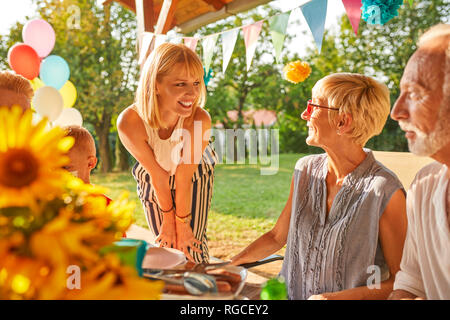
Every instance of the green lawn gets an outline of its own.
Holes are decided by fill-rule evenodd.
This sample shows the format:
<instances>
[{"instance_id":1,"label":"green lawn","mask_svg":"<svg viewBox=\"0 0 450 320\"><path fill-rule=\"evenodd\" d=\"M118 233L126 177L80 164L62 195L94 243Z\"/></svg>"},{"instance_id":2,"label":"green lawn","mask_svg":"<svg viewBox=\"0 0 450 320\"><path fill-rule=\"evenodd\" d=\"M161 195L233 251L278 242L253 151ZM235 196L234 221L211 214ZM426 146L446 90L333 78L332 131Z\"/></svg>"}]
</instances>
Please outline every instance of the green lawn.
<instances>
[{"instance_id":1,"label":"green lawn","mask_svg":"<svg viewBox=\"0 0 450 320\"><path fill-rule=\"evenodd\" d=\"M211 209L208 222L208 237L210 241L219 242L223 241L235 243L253 239L272 228L283 208L288 197L291 178L296 161L304 155L300 154L281 154L279 160L279 168L277 173L273 175L261 175L259 165L239 164L220 164L216 166L214 190ZM130 172L104 174L96 173L92 175L92 183L109 188L109 195L113 200L124 190L128 190L130 194L130 200L136 202L136 208L134 216L137 224L146 228L146 223L141 204L136 193L136 184Z\"/></svg>"}]
</instances>

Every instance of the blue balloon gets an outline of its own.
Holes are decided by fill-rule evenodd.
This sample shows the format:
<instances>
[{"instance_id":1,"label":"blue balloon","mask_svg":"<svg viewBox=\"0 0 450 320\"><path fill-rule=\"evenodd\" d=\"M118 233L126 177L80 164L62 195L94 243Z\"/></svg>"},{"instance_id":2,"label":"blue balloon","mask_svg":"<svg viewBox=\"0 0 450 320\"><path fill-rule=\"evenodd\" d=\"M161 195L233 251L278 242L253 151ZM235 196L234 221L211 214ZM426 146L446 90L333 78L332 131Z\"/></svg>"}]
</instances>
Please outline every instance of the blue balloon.
<instances>
[{"instance_id":1,"label":"blue balloon","mask_svg":"<svg viewBox=\"0 0 450 320\"><path fill-rule=\"evenodd\" d=\"M58 90L66 83L70 76L70 71L69 66L65 60L61 57L56 55L50 55L42 61L40 69L40 78L47 86L51 86Z\"/></svg>"}]
</instances>

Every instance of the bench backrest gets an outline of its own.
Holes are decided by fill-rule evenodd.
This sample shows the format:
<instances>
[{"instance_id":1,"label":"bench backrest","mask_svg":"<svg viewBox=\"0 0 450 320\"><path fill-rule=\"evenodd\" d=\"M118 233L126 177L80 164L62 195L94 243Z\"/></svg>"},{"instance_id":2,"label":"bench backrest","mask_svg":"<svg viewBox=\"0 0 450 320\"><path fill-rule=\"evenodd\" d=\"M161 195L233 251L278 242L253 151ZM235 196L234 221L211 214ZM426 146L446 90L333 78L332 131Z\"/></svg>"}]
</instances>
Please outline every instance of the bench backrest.
<instances>
[{"instance_id":1,"label":"bench backrest","mask_svg":"<svg viewBox=\"0 0 450 320\"><path fill-rule=\"evenodd\" d=\"M413 154L409 152L395 152L373 151L375 158L389 169L393 171L398 177L404 186L405 190L408 190L417 172L422 168L435 160L427 157L420 157Z\"/></svg>"}]
</instances>

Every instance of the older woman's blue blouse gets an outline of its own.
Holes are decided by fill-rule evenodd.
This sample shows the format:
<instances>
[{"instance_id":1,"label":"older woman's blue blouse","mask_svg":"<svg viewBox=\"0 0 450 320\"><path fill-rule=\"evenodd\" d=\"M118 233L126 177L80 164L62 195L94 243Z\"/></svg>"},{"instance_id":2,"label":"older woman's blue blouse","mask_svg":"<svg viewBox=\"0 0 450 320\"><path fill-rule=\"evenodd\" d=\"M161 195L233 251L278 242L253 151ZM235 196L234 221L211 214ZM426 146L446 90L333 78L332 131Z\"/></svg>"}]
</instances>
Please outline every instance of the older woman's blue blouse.
<instances>
[{"instance_id":1,"label":"older woman's blue blouse","mask_svg":"<svg viewBox=\"0 0 450 320\"><path fill-rule=\"evenodd\" d=\"M377 161L369 149L363 149L367 154L366 158L356 169L346 176L341 187L334 200L328 216L326 215L327 201L326 177L328 172L326 154L307 156L298 160L294 174L294 186L291 216L285 257L280 274L286 279L289 299L306 299L312 295L328 292L334 292L361 286L376 285L375 280L383 281L390 276L379 240L379 220L393 194L400 188L404 191L401 183L394 173Z\"/></svg>"}]
</instances>

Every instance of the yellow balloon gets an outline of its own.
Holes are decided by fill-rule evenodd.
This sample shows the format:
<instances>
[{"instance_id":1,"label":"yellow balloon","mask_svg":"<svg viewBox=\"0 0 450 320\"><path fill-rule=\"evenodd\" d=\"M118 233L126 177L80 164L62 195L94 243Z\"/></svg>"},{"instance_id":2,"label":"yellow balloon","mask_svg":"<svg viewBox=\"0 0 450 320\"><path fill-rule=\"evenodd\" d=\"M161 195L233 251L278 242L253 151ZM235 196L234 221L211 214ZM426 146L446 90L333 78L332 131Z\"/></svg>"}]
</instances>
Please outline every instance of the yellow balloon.
<instances>
[{"instance_id":1,"label":"yellow balloon","mask_svg":"<svg viewBox=\"0 0 450 320\"><path fill-rule=\"evenodd\" d=\"M40 88L46 85L44 83L39 77L37 77L32 80L29 80L30 83L34 92L35 92ZM32 100L31 103L31 109L34 110L35 110L35 108Z\"/></svg>"},{"instance_id":2,"label":"yellow balloon","mask_svg":"<svg viewBox=\"0 0 450 320\"><path fill-rule=\"evenodd\" d=\"M63 99L64 103L64 108L71 108L75 103L77 96L77 92L75 87L72 82L68 80L59 91Z\"/></svg>"},{"instance_id":3,"label":"yellow balloon","mask_svg":"<svg viewBox=\"0 0 450 320\"><path fill-rule=\"evenodd\" d=\"M33 89L33 91L35 91L44 86L45 86L45 85L41 79L37 77L32 80L29 80L30 83Z\"/></svg>"}]
</instances>

